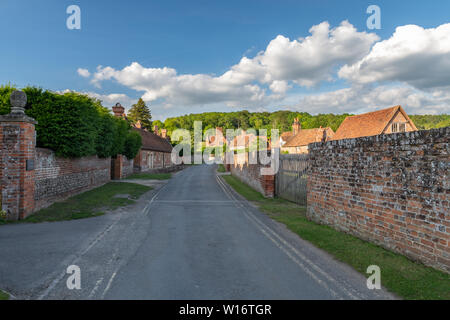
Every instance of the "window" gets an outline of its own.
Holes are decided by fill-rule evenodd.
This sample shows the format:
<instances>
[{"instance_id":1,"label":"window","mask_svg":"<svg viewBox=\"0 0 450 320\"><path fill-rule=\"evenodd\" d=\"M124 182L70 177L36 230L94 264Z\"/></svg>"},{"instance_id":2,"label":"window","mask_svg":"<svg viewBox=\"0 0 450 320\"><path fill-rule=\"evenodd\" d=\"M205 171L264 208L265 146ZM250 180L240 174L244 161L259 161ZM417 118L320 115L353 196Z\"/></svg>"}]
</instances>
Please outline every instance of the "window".
<instances>
[{"instance_id":1,"label":"window","mask_svg":"<svg viewBox=\"0 0 450 320\"><path fill-rule=\"evenodd\" d=\"M392 133L405 132L406 132L406 123L402 123L398 122L392 124L392 128L391 128Z\"/></svg>"}]
</instances>

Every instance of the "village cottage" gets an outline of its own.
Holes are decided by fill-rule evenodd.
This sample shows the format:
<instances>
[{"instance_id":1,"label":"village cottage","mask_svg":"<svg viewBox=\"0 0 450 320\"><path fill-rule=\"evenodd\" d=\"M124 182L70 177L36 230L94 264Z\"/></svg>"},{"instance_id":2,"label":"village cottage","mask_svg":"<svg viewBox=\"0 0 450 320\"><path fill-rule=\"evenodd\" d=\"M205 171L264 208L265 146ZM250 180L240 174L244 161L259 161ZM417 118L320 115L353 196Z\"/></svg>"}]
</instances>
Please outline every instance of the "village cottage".
<instances>
[{"instance_id":1,"label":"village cottage","mask_svg":"<svg viewBox=\"0 0 450 320\"><path fill-rule=\"evenodd\" d=\"M171 153L173 148L169 140L166 129L159 129L156 125L154 128L154 133L142 128L139 120L132 128L142 136L142 146L134 160L134 172L142 172L159 170L173 167L174 165L171 160ZM116 117L120 117L126 119L125 109L118 103L112 109Z\"/></svg>"},{"instance_id":2,"label":"village cottage","mask_svg":"<svg viewBox=\"0 0 450 320\"><path fill-rule=\"evenodd\" d=\"M331 140L334 135L334 133L332 129L328 127L326 128L302 129L298 117L294 121L291 132L286 132L282 134L280 139L281 151L286 153L293 154L304 154L308 153L308 144L318 142L323 142Z\"/></svg>"},{"instance_id":3,"label":"village cottage","mask_svg":"<svg viewBox=\"0 0 450 320\"><path fill-rule=\"evenodd\" d=\"M336 140L356 138L384 134L417 131L417 128L401 106L397 106L385 109L354 116L347 117L342 123L336 132L332 140Z\"/></svg>"}]
</instances>

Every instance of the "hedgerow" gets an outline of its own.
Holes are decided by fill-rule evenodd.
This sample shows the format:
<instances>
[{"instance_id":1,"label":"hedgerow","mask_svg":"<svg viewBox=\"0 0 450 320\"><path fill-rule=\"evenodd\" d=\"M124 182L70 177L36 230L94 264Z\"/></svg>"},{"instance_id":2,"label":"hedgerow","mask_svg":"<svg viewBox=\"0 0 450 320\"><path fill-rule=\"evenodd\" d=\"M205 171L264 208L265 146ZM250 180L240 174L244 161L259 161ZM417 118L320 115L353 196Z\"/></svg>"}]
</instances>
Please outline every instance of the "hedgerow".
<instances>
[{"instance_id":1,"label":"hedgerow","mask_svg":"<svg viewBox=\"0 0 450 320\"><path fill-rule=\"evenodd\" d=\"M141 146L141 141L134 136L130 126L125 120L116 118L110 114L108 109L102 106L101 101L79 93L71 92L60 94L34 87L27 87L22 90L27 94L28 101L25 110L26 114L37 121L36 130L37 137L36 146L54 150L56 155L71 158L95 155L104 158L124 153L128 158L134 158ZM10 112L9 97L14 88L9 86L0 86L0 114L6 114Z\"/></svg>"}]
</instances>

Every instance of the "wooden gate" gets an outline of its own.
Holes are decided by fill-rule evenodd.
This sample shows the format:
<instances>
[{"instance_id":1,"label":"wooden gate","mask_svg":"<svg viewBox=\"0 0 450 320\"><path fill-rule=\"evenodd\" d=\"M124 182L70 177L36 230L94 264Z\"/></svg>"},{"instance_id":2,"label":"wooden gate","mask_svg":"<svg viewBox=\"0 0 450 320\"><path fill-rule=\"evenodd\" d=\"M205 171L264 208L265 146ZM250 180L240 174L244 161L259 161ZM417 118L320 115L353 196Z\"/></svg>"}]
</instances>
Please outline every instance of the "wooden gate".
<instances>
[{"instance_id":1,"label":"wooden gate","mask_svg":"<svg viewBox=\"0 0 450 320\"><path fill-rule=\"evenodd\" d=\"M308 154L293 154L291 155L280 155L280 166L276 178L276 195L281 198L297 203L300 205L306 206L307 202L307 181L308 159Z\"/></svg>"}]
</instances>

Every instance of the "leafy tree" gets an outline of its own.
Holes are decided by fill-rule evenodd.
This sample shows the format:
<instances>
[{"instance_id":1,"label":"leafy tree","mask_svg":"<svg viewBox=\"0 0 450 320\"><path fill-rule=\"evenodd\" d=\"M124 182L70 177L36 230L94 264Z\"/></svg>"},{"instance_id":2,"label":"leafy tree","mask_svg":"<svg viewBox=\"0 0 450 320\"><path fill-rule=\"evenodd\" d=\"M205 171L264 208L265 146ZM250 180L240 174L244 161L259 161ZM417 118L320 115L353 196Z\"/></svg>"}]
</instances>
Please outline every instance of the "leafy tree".
<instances>
[{"instance_id":1,"label":"leafy tree","mask_svg":"<svg viewBox=\"0 0 450 320\"><path fill-rule=\"evenodd\" d=\"M160 129L164 129L165 127L164 128L164 124L163 122L159 120L155 120L155 122L154 120L152 124L154 128L156 126Z\"/></svg>"},{"instance_id":2,"label":"leafy tree","mask_svg":"<svg viewBox=\"0 0 450 320\"><path fill-rule=\"evenodd\" d=\"M107 157L126 153L131 156L139 150L141 140L129 135L131 128L127 121L114 117L107 108L103 107L100 100L81 94L73 92L60 94L34 87L28 87L23 89L27 96L26 114L39 122L36 126L37 146L52 149L58 156L69 157L80 157L94 155L101 157ZM9 86L0 86L0 114L6 114L10 112L9 97L14 88Z\"/></svg>"},{"instance_id":3,"label":"leafy tree","mask_svg":"<svg viewBox=\"0 0 450 320\"><path fill-rule=\"evenodd\" d=\"M151 131L152 127L152 123L151 120L152 118L150 110L147 106L142 98L140 98L137 103L137 104L132 105L132 106L128 113L128 118L131 122L131 123L135 124L139 121L141 122L142 128L144 128L150 131Z\"/></svg>"},{"instance_id":4,"label":"leafy tree","mask_svg":"<svg viewBox=\"0 0 450 320\"><path fill-rule=\"evenodd\" d=\"M1 86L0 87L0 115L4 114L8 114L10 111L11 106L10 103L10 97L11 93L15 90L15 88L9 85L3 85Z\"/></svg>"},{"instance_id":5,"label":"leafy tree","mask_svg":"<svg viewBox=\"0 0 450 320\"><path fill-rule=\"evenodd\" d=\"M124 155L129 159L134 159L139 151L141 147L142 143L142 138L140 134L138 132L134 131L129 131L126 137L124 145L124 149L122 153Z\"/></svg>"}]
</instances>

